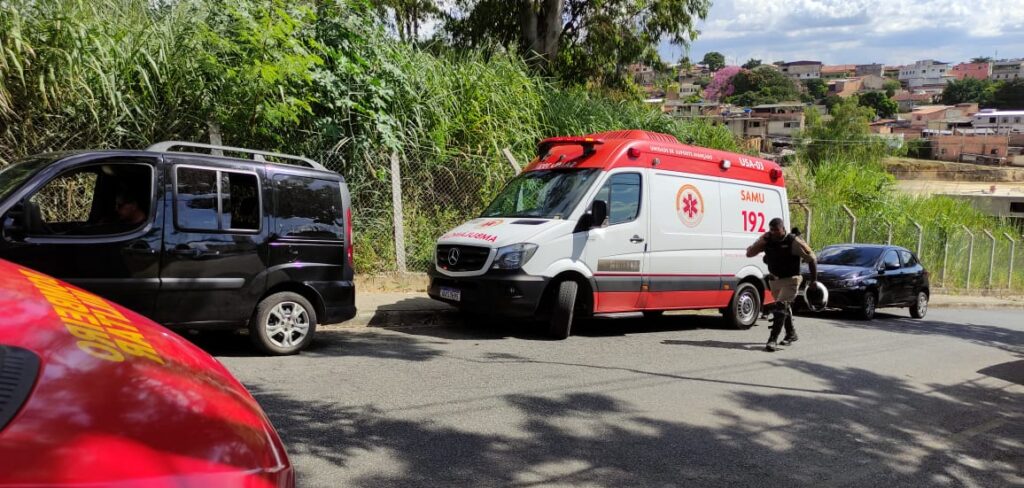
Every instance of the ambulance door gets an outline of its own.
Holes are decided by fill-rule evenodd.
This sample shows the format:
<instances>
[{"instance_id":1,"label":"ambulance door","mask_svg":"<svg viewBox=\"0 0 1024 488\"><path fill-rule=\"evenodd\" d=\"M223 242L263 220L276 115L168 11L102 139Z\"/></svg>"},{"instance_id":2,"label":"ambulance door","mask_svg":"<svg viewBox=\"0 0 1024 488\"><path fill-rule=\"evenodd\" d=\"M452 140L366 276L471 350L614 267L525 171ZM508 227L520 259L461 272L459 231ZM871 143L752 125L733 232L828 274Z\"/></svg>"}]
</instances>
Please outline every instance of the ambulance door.
<instances>
[{"instance_id":1,"label":"ambulance door","mask_svg":"<svg viewBox=\"0 0 1024 488\"><path fill-rule=\"evenodd\" d=\"M723 290L721 276L722 240L719 183L713 179L683 173L653 170L651 177L651 236L646 257L648 271L645 278L644 308L650 310L713 308L724 306L721 298L729 293Z\"/></svg>"},{"instance_id":2,"label":"ambulance door","mask_svg":"<svg viewBox=\"0 0 1024 488\"><path fill-rule=\"evenodd\" d=\"M647 191L646 170L639 168L623 168L609 172L594 199L606 201L608 209L608 218L605 225L591 229L587 234L587 239L583 254L583 260L593 273L595 281L594 308L595 313L619 312L636 310L641 288L644 250L647 244L649 212L644 195Z\"/></svg>"},{"instance_id":3,"label":"ambulance door","mask_svg":"<svg viewBox=\"0 0 1024 488\"><path fill-rule=\"evenodd\" d=\"M768 223L775 217L783 218L788 228L788 209L784 202L784 196L778 187L760 186L738 182L730 182L721 184L723 243L724 253L723 274L727 283L733 287L736 283L736 274L745 267L756 266L767 274L767 268L763 261L763 254L752 258L747 258L745 254L747 247L754 243L759 236L768 231Z\"/></svg>"}]
</instances>

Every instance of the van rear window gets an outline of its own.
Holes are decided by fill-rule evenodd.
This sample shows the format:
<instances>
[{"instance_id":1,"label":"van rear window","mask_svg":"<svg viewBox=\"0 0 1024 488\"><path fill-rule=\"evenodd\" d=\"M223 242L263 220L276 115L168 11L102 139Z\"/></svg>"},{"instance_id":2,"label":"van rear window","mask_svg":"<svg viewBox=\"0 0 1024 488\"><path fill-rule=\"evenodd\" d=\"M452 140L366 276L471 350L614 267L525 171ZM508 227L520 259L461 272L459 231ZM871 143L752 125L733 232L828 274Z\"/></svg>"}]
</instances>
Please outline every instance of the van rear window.
<instances>
[{"instance_id":1,"label":"van rear window","mask_svg":"<svg viewBox=\"0 0 1024 488\"><path fill-rule=\"evenodd\" d=\"M336 181L324 180L314 178L288 175L275 176L277 232L281 237L339 240L343 239L344 225L340 183Z\"/></svg>"}]
</instances>

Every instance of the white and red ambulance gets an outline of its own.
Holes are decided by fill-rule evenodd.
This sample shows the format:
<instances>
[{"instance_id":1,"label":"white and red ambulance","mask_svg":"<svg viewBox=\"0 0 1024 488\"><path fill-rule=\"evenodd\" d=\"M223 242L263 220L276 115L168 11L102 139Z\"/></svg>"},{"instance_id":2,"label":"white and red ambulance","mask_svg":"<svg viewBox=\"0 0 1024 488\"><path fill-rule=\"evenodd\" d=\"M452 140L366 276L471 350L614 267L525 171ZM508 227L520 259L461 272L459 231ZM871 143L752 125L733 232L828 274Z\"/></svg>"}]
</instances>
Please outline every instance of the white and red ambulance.
<instances>
[{"instance_id":1,"label":"white and red ambulance","mask_svg":"<svg viewBox=\"0 0 1024 488\"><path fill-rule=\"evenodd\" d=\"M653 317L669 309L720 309L732 326L747 329L757 321L762 303L772 300L765 284L766 268L760 257L746 258L745 251L777 216L790 223L783 173L775 163L754 157L681 144L673 135L630 130L542 140L538 147L538 157L500 193L480 216L439 237L434 268L430 270L429 296L468 311L548 319L552 336L566 338L576 318L593 314L640 312Z\"/></svg>"}]
</instances>

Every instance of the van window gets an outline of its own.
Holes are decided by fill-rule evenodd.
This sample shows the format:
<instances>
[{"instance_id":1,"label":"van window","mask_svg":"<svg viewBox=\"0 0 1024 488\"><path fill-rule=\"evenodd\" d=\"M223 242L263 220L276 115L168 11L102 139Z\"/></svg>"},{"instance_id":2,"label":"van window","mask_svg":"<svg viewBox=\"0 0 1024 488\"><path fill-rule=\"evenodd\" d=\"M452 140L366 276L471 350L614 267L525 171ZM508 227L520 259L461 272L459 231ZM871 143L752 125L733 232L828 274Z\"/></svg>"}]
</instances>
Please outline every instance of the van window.
<instances>
[{"instance_id":1,"label":"van window","mask_svg":"<svg viewBox=\"0 0 1024 488\"><path fill-rule=\"evenodd\" d=\"M324 180L314 178L288 175L275 176L277 232L281 237L291 237L338 240L342 239L344 228L340 183L336 181Z\"/></svg>"},{"instance_id":2,"label":"van window","mask_svg":"<svg viewBox=\"0 0 1024 488\"><path fill-rule=\"evenodd\" d=\"M82 167L65 172L51 180L29 197L26 203L26 215L27 233L34 236L92 236L122 234L142 227L149 221L152 196L152 169L150 165L125 162L112 162Z\"/></svg>"},{"instance_id":3,"label":"van window","mask_svg":"<svg viewBox=\"0 0 1024 488\"><path fill-rule=\"evenodd\" d=\"M526 172L512 179L481 215L483 217L531 217L553 219L567 219L584 195L590 188L599 173L597 169L559 169Z\"/></svg>"},{"instance_id":4,"label":"van window","mask_svg":"<svg viewBox=\"0 0 1024 488\"><path fill-rule=\"evenodd\" d=\"M259 188L258 179L256 174L178 166L176 170L175 221L178 228L189 230L212 231L242 231L249 232L258 231L260 227Z\"/></svg>"},{"instance_id":5,"label":"van window","mask_svg":"<svg viewBox=\"0 0 1024 488\"><path fill-rule=\"evenodd\" d=\"M608 220L610 225L634 221L637 217L640 209L641 189L641 178L639 173L620 173L612 176L599 191L594 200L602 200L606 202L609 210Z\"/></svg>"}]
</instances>

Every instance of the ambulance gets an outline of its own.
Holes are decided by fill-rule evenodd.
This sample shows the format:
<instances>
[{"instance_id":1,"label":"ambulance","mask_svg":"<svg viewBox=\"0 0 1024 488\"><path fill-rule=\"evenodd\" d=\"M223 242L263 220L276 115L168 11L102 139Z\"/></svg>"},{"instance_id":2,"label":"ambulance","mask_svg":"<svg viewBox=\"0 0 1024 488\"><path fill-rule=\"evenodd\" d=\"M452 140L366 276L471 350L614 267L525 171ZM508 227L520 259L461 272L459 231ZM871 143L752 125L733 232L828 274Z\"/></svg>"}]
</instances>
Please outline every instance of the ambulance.
<instances>
[{"instance_id":1,"label":"ambulance","mask_svg":"<svg viewBox=\"0 0 1024 488\"><path fill-rule=\"evenodd\" d=\"M747 258L744 250L768 229L768 222L777 216L790 224L784 176L779 165L759 158L682 144L672 135L628 129L576 137L553 137L539 142L537 156L490 204L481 215L442 235L437 241L435 263L430 271L429 296L468 312L547 320L550 335L561 340L569 336L577 319L593 315L638 312L653 318L668 310L719 309L728 323L739 330L751 327L759 317L761 306L772 301L765 279L768 270L760 257Z\"/></svg>"}]
</instances>

